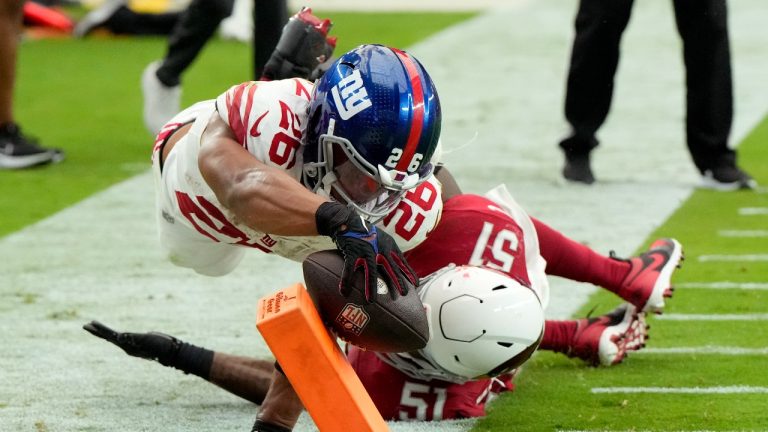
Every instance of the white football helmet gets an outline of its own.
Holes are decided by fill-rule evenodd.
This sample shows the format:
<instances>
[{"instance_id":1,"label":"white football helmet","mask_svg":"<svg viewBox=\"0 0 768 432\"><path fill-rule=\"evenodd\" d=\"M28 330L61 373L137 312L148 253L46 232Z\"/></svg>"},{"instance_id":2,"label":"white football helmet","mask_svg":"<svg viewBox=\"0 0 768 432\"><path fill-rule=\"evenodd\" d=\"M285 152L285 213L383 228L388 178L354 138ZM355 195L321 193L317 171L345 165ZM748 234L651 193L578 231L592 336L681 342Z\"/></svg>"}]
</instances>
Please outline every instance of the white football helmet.
<instances>
[{"instance_id":1,"label":"white football helmet","mask_svg":"<svg viewBox=\"0 0 768 432\"><path fill-rule=\"evenodd\" d=\"M451 266L429 277L420 289L420 296L427 309L431 337L427 345L419 354L439 368L461 378L470 379L488 376L495 376L515 369L527 360L537 348L543 335L545 316L540 300L532 289L498 271L472 266Z\"/></svg>"}]
</instances>

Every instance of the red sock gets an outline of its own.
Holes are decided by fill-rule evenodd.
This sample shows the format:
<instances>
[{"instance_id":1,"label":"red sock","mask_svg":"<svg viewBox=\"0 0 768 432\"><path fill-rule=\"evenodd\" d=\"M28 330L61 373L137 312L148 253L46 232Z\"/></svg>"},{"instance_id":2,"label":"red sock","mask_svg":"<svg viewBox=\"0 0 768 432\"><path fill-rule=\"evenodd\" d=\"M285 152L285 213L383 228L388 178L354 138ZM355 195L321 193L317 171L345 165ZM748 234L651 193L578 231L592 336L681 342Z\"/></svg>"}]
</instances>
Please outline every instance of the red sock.
<instances>
[{"instance_id":1,"label":"red sock","mask_svg":"<svg viewBox=\"0 0 768 432\"><path fill-rule=\"evenodd\" d=\"M531 218L536 228L540 246L540 253L547 262L546 273L581 282L588 282L605 288L613 292L617 292L624 278L630 270L630 264L624 261L616 260L599 254L588 247L569 238L535 218Z\"/></svg>"},{"instance_id":2,"label":"red sock","mask_svg":"<svg viewBox=\"0 0 768 432\"><path fill-rule=\"evenodd\" d=\"M542 340L538 349L558 352L563 353L568 353L572 344L577 328L577 320L571 320L560 321L550 320L546 320Z\"/></svg>"}]
</instances>

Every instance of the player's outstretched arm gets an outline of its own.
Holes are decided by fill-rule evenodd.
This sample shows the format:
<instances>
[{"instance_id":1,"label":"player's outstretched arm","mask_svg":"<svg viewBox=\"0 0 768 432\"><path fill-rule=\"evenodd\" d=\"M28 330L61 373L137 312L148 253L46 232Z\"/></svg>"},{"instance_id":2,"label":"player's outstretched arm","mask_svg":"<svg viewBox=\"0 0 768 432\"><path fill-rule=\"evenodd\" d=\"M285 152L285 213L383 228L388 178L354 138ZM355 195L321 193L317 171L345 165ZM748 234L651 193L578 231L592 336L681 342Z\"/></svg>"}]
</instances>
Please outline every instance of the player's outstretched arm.
<instances>
[{"instance_id":1,"label":"player's outstretched arm","mask_svg":"<svg viewBox=\"0 0 768 432\"><path fill-rule=\"evenodd\" d=\"M198 376L239 397L260 405L264 399L271 382L274 369L273 360L258 359L211 351L185 342L173 336L157 332L139 333L119 332L97 321L92 321L82 326L86 331L117 346L131 356L156 361L165 366L175 368L183 372Z\"/></svg>"},{"instance_id":2,"label":"player's outstretched arm","mask_svg":"<svg viewBox=\"0 0 768 432\"><path fill-rule=\"evenodd\" d=\"M177 339L169 335L157 332L143 333L138 333L118 332L107 326L97 321L92 321L83 326L83 329L95 336L103 339L117 346L131 356L157 361L165 366L169 366L177 356L182 343Z\"/></svg>"},{"instance_id":3,"label":"player's outstretched arm","mask_svg":"<svg viewBox=\"0 0 768 432\"><path fill-rule=\"evenodd\" d=\"M315 214L320 204L329 200L311 192L300 183L282 170L270 167L258 160L239 144L230 128L218 114L214 112L201 139L201 146L198 158L199 167L204 179L214 192L222 205L234 212L238 219L254 229L276 235L295 236L318 235L315 220Z\"/></svg>"}]
</instances>

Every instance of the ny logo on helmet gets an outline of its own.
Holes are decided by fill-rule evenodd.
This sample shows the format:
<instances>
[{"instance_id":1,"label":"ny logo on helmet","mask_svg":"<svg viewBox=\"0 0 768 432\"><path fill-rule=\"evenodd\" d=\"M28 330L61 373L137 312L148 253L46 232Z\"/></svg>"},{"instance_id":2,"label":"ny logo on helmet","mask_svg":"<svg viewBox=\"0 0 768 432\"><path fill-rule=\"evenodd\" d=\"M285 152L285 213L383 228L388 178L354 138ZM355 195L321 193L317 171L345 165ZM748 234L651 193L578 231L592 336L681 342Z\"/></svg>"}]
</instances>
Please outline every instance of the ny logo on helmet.
<instances>
[{"instance_id":1,"label":"ny logo on helmet","mask_svg":"<svg viewBox=\"0 0 768 432\"><path fill-rule=\"evenodd\" d=\"M343 120L347 120L372 105L366 90L363 86L363 81L361 76L359 70L355 70L352 74L341 80L332 90L333 99L340 116Z\"/></svg>"}]
</instances>

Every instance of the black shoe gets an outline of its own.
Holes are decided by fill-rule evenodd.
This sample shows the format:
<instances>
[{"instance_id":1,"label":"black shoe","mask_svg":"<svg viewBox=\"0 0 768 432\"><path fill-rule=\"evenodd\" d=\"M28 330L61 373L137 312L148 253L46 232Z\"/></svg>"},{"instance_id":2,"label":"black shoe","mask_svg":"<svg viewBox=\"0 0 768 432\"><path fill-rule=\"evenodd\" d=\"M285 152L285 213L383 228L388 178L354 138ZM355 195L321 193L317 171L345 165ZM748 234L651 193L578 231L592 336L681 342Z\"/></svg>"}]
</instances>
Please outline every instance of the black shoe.
<instances>
[{"instance_id":1,"label":"black shoe","mask_svg":"<svg viewBox=\"0 0 768 432\"><path fill-rule=\"evenodd\" d=\"M0 169L19 169L42 165L63 160L64 154L60 149L49 149L39 146L36 140L23 135L17 124L12 123L8 123L0 126Z\"/></svg>"},{"instance_id":2,"label":"black shoe","mask_svg":"<svg viewBox=\"0 0 768 432\"><path fill-rule=\"evenodd\" d=\"M716 190L727 191L742 189L755 189L758 183L748 174L732 163L717 165L711 169L703 171L703 187Z\"/></svg>"},{"instance_id":3,"label":"black shoe","mask_svg":"<svg viewBox=\"0 0 768 432\"><path fill-rule=\"evenodd\" d=\"M566 152L565 163L562 173L565 179L572 182L578 182L586 184L591 184L595 182L595 179L590 166L589 154L567 154Z\"/></svg>"}]
</instances>

